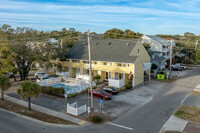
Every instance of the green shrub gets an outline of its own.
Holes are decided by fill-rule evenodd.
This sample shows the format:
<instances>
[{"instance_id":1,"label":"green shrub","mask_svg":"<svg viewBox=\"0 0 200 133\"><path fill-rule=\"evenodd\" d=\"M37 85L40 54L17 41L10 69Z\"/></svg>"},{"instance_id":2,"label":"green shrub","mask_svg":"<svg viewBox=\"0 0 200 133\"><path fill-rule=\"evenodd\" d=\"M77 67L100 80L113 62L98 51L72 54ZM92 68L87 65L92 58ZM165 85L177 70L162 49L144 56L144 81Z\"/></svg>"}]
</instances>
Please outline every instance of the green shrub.
<instances>
[{"instance_id":1,"label":"green shrub","mask_svg":"<svg viewBox=\"0 0 200 133\"><path fill-rule=\"evenodd\" d=\"M52 92L54 88L50 86L51 87L47 87L47 89L46 93L51 94L52 94Z\"/></svg>"},{"instance_id":2,"label":"green shrub","mask_svg":"<svg viewBox=\"0 0 200 133\"><path fill-rule=\"evenodd\" d=\"M175 113L176 116L180 116L184 114L185 114L185 112L180 110Z\"/></svg>"},{"instance_id":3,"label":"green shrub","mask_svg":"<svg viewBox=\"0 0 200 133\"><path fill-rule=\"evenodd\" d=\"M52 93L53 95L64 96L65 91L64 88L53 88Z\"/></svg>"},{"instance_id":4,"label":"green shrub","mask_svg":"<svg viewBox=\"0 0 200 133\"><path fill-rule=\"evenodd\" d=\"M120 91L125 91L126 90L126 86L125 88L124 86L120 88Z\"/></svg>"},{"instance_id":5,"label":"green shrub","mask_svg":"<svg viewBox=\"0 0 200 133\"><path fill-rule=\"evenodd\" d=\"M99 116L92 116L91 118L91 122L96 123L98 123L104 120Z\"/></svg>"},{"instance_id":6,"label":"green shrub","mask_svg":"<svg viewBox=\"0 0 200 133\"><path fill-rule=\"evenodd\" d=\"M80 94L81 93L70 93L69 95L68 93L68 98L71 98L76 96Z\"/></svg>"},{"instance_id":7,"label":"green shrub","mask_svg":"<svg viewBox=\"0 0 200 133\"><path fill-rule=\"evenodd\" d=\"M132 85L128 84L123 87L126 87L126 89L131 89L132 87Z\"/></svg>"},{"instance_id":8,"label":"green shrub","mask_svg":"<svg viewBox=\"0 0 200 133\"><path fill-rule=\"evenodd\" d=\"M101 78L101 76L99 75L95 75L97 76L93 76L93 80L99 82Z\"/></svg>"},{"instance_id":9,"label":"green shrub","mask_svg":"<svg viewBox=\"0 0 200 133\"><path fill-rule=\"evenodd\" d=\"M56 88L49 86L50 87L42 86L41 85L41 89L42 93L55 95L58 96L64 96L65 91L64 88Z\"/></svg>"},{"instance_id":10,"label":"green shrub","mask_svg":"<svg viewBox=\"0 0 200 133\"><path fill-rule=\"evenodd\" d=\"M51 94L52 92L53 87L49 87L43 86L41 88L42 93Z\"/></svg>"},{"instance_id":11,"label":"green shrub","mask_svg":"<svg viewBox=\"0 0 200 133\"><path fill-rule=\"evenodd\" d=\"M84 94L87 93L88 89L89 88L86 89L81 91L80 94Z\"/></svg>"}]
</instances>

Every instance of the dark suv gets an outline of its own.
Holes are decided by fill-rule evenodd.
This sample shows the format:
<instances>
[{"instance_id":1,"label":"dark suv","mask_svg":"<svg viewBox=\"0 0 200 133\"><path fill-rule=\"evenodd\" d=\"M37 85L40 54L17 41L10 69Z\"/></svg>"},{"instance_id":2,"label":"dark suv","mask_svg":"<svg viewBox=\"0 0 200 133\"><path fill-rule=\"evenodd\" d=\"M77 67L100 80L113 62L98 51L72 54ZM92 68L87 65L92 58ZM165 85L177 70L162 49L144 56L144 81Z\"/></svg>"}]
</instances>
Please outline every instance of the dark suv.
<instances>
[{"instance_id":1,"label":"dark suv","mask_svg":"<svg viewBox=\"0 0 200 133\"><path fill-rule=\"evenodd\" d=\"M101 89L113 95L116 94L118 94L120 91L114 87L108 86L106 86Z\"/></svg>"}]
</instances>

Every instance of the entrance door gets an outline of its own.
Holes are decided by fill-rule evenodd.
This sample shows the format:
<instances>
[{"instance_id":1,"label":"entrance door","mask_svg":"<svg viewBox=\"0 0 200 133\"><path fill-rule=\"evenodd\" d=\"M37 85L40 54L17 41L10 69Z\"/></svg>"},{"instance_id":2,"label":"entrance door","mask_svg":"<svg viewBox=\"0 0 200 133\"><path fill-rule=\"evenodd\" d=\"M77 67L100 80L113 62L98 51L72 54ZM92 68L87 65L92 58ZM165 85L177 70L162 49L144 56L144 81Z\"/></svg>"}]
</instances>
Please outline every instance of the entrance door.
<instances>
[{"instance_id":1,"label":"entrance door","mask_svg":"<svg viewBox=\"0 0 200 133\"><path fill-rule=\"evenodd\" d=\"M107 81L109 77L109 73L108 72L104 73L106 74L105 78L106 78Z\"/></svg>"}]
</instances>

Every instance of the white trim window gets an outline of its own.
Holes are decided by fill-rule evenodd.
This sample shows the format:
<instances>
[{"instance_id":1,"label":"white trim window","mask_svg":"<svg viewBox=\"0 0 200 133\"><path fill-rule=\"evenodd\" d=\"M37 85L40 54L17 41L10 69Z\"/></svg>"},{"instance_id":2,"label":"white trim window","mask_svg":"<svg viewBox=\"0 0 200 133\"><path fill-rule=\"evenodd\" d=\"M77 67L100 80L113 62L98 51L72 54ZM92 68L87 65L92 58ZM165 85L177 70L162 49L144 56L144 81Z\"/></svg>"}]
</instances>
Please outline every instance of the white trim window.
<instances>
[{"instance_id":1,"label":"white trim window","mask_svg":"<svg viewBox=\"0 0 200 133\"><path fill-rule=\"evenodd\" d=\"M139 56L140 52L140 49L138 48L137 53Z\"/></svg>"}]
</instances>

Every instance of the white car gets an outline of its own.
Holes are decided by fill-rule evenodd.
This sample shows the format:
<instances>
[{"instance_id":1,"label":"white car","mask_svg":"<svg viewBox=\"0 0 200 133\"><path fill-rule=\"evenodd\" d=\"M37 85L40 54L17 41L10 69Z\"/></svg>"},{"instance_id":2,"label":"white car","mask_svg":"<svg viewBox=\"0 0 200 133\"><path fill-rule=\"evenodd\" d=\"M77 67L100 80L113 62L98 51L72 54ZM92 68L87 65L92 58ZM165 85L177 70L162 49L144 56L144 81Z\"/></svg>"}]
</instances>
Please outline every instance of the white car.
<instances>
[{"instance_id":1,"label":"white car","mask_svg":"<svg viewBox=\"0 0 200 133\"><path fill-rule=\"evenodd\" d=\"M43 72L36 72L35 75L37 77L48 77L50 75Z\"/></svg>"},{"instance_id":2,"label":"white car","mask_svg":"<svg viewBox=\"0 0 200 133\"><path fill-rule=\"evenodd\" d=\"M45 79L48 79L50 77L38 77L36 80L36 82L39 82Z\"/></svg>"}]
</instances>

